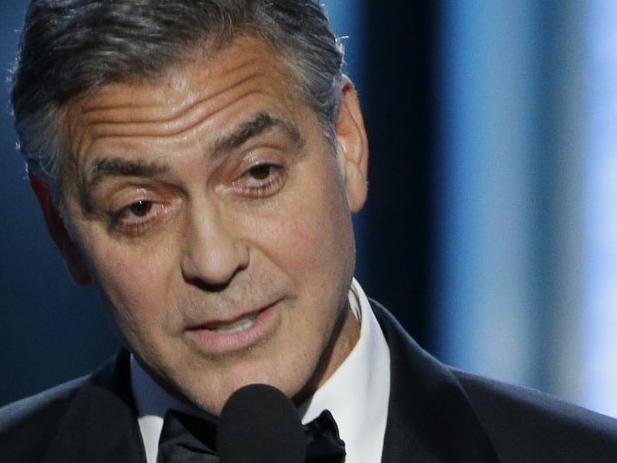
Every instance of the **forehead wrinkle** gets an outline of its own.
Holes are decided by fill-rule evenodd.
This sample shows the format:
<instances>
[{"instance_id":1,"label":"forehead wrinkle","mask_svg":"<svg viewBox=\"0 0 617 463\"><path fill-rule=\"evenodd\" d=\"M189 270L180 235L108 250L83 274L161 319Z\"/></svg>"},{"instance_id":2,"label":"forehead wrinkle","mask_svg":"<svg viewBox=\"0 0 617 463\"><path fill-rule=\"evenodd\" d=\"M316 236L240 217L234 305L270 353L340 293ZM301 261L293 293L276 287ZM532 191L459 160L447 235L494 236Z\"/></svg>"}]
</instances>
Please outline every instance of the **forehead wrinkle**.
<instances>
[{"instance_id":1,"label":"forehead wrinkle","mask_svg":"<svg viewBox=\"0 0 617 463\"><path fill-rule=\"evenodd\" d=\"M171 131L167 126L161 128L158 124L149 122L143 123L133 123L129 124L123 123L107 123L92 130L92 140L95 141L101 139L114 137L119 138L145 138L174 137L181 136L199 127L208 123L210 119L217 114L226 110L243 99L250 95L258 95L259 93L252 90L238 96L230 101L226 102L225 106L217 108L198 117L193 117L190 125L178 127Z\"/></svg>"},{"instance_id":2,"label":"forehead wrinkle","mask_svg":"<svg viewBox=\"0 0 617 463\"><path fill-rule=\"evenodd\" d=\"M110 88L112 92L119 87L111 85L100 90L93 99L84 100L81 110L81 115L85 117L93 113L104 113L100 116L104 122L106 113L125 109L127 113L126 119L130 119L131 113L138 109L148 110L158 107L167 107L166 103L156 102L134 103L126 104L126 97L109 97L112 101L106 104L97 101L101 97L106 98ZM239 73L234 84L223 88L203 97L188 101L179 107L170 106L170 114L161 120L161 122L171 121L181 114L188 112L205 100L216 97L220 94L234 88L259 75L259 70L252 69L253 65L260 62L259 58L252 59L229 69L221 70L220 74L230 74ZM121 84L120 87L146 89L153 87L159 88L165 86L165 80L149 82L140 82ZM176 85L176 93L186 95L186 89ZM177 71L177 76L191 72L188 66L182 70ZM155 118L141 120L136 118L135 122L147 122ZM211 73L206 71L203 81L209 78ZM173 82L173 76L168 79L168 82ZM203 82L199 82L198 87L202 87ZM147 98L152 96L148 91Z\"/></svg>"},{"instance_id":3,"label":"forehead wrinkle","mask_svg":"<svg viewBox=\"0 0 617 463\"><path fill-rule=\"evenodd\" d=\"M92 126L139 124L146 124L150 123L163 126L168 130L182 130L182 124L190 123L191 119L198 118L206 111L209 104L215 102L217 98L233 91L251 81L259 80L259 73L252 73L231 85L211 94L196 98L179 108L175 105L162 102L146 105L135 106L130 104L89 111L90 116L85 118L87 125ZM152 109L157 109L161 112L169 112L164 115L153 113ZM183 122L182 118L187 118L188 122Z\"/></svg>"},{"instance_id":4,"label":"forehead wrinkle","mask_svg":"<svg viewBox=\"0 0 617 463\"><path fill-rule=\"evenodd\" d=\"M101 135L110 136L134 135L171 136L180 134L193 128L204 120L216 113L218 109L212 111L211 107L223 105L228 106L240 99L254 93L259 93L256 89L262 88L257 83L262 80L258 74L253 74L232 85L212 94L197 99L186 107L179 110L172 108L173 113L162 117L152 114L152 108L159 107L164 111L168 107L164 104L136 108L127 105L118 115L118 110L105 110L111 114L103 114L85 121L87 126L93 131L95 136ZM249 82L253 83L249 88L238 95L230 95L229 92L234 92ZM135 129L141 126L142 133L135 133ZM219 98L223 102L217 102Z\"/></svg>"}]
</instances>

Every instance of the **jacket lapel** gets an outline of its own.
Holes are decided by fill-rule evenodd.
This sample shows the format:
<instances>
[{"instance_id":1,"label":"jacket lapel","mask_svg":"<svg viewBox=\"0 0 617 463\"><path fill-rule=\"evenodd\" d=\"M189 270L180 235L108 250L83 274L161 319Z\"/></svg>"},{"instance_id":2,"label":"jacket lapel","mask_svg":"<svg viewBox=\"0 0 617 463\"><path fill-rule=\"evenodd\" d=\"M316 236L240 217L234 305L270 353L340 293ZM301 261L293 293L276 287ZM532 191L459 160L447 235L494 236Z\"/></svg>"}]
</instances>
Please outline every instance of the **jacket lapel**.
<instances>
[{"instance_id":1,"label":"jacket lapel","mask_svg":"<svg viewBox=\"0 0 617 463\"><path fill-rule=\"evenodd\" d=\"M391 360L391 390L382 463L423 462L499 462L495 451L461 387L449 369L420 348L393 317L380 305L371 300L375 313L389 345Z\"/></svg>"},{"instance_id":2,"label":"jacket lapel","mask_svg":"<svg viewBox=\"0 0 617 463\"><path fill-rule=\"evenodd\" d=\"M70 463L74 462L105 463L117 462L138 463L146 463L145 453L137 421L132 397L130 390L128 352L122 352L115 361L108 364L86 381L72 402L44 463Z\"/></svg>"}]
</instances>

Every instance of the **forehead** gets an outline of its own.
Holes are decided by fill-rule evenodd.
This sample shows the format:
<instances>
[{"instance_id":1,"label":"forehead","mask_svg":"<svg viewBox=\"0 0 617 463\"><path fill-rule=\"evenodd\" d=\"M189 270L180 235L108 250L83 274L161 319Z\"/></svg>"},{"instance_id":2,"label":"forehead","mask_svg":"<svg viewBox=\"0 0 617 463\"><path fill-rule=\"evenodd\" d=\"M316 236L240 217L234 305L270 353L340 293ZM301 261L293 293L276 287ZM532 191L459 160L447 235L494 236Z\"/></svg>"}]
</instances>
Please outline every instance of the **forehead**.
<instances>
[{"instance_id":1,"label":"forehead","mask_svg":"<svg viewBox=\"0 0 617 463\"><path fill-rule=\"evenodd\" d=\"M293 81L290 67L286 65L281 55L264 42L251 36L239 36L227 45L211 45L207 43L196 48L179 62L164 69L159 78L129 78L124 82L108 84L87 93L76 101L77 105L86 110L93 109L103 101L114 104L114 100L121 100L137 107L142 100L147 106L155 103L168 104L174 101L184 100L190 102L192 98L210 98L236 84L240 84L247 81L253 77L260 78L258 82L265 90L273 84L284 82L290 85Z\"/></svg>"},{"instance_id":2,"label":"forehead","mask_svg":"<svg viewBox=\"0 0 617 463\"><path fill-rule=\"evenodd\" d=\"M92 149L104 142L126 142L137 139L176 140L186 136L197 128L219 124L220 128L233 119L251 115L251 111L268 110L293 119L294 113L290 108L302 102L301 92L287 65L269 46L257 39L249 37L240 37L224 48L209 54L207 49L196 52L194 61L168 70L161 78L155 81L131 81L106 85L79 98L67 105L63 121L67 134L68 150L72 158L69 164L78 169L83 165Z\"/></svg>"}]
</instances>

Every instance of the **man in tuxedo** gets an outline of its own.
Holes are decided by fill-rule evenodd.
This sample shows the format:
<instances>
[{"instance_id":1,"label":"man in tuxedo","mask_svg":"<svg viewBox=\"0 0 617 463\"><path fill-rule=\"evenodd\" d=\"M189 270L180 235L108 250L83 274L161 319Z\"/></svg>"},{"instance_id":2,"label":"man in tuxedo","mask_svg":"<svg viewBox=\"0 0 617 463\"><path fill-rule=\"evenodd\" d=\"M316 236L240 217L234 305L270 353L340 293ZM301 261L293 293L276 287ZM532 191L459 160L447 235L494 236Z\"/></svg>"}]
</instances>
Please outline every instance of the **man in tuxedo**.
<instances>
[{"instance_id":1,"label":"man in tuxedo","mask_svg":"<svg viewBox=\"0 0 617 463\"><path fill-rule=\"evenodd\" d=\"M510 387L450 369L421 351L386 310L368 299L353 277L355 254L351 215L362 208L367 194L367 140L356 92L350 80L341 73L343 55L317 0L34 0L29 7L11 93L15 119L32 186L51 234L77 284L96 284L127 350L96 373L6 407L0 413L0 459L4 462L167 461L159 450L173 409L195 416L218 415L233 391L252 383L272 384L294 400L304 424L330 410L345 448L336 459L347 463L427 461L611 461L617 458L617 426L614 421L532 392Z\"/></svg>"}]
</instances>

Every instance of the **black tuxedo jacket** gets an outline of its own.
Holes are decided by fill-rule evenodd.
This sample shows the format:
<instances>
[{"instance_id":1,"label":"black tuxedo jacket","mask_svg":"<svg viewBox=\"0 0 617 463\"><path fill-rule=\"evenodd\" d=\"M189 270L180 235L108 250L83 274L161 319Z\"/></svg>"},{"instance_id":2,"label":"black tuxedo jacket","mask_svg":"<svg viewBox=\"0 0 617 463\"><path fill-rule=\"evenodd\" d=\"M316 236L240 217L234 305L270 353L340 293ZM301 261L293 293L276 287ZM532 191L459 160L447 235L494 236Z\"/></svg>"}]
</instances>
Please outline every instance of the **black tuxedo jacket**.
<instances>
[{"instance_id":1,"label":"black tuxedo jacket","mask_svg":"<svg viewBox=\"0 0 617 463\"><path fill-rule=\"evenodd\" d=\"M459 462L575 462L586 463L617 462L617 421L559 401L544 394L488 380L443 365L417 346L388 312L374 302L373 307L389 344L391 359L391 391L382 463ZM5 463L145 463L146 459L130 393L128 353L124 353L93 375L73 381L3 408L0 412L0 462Z\"/></svg>"}]
</instances>

